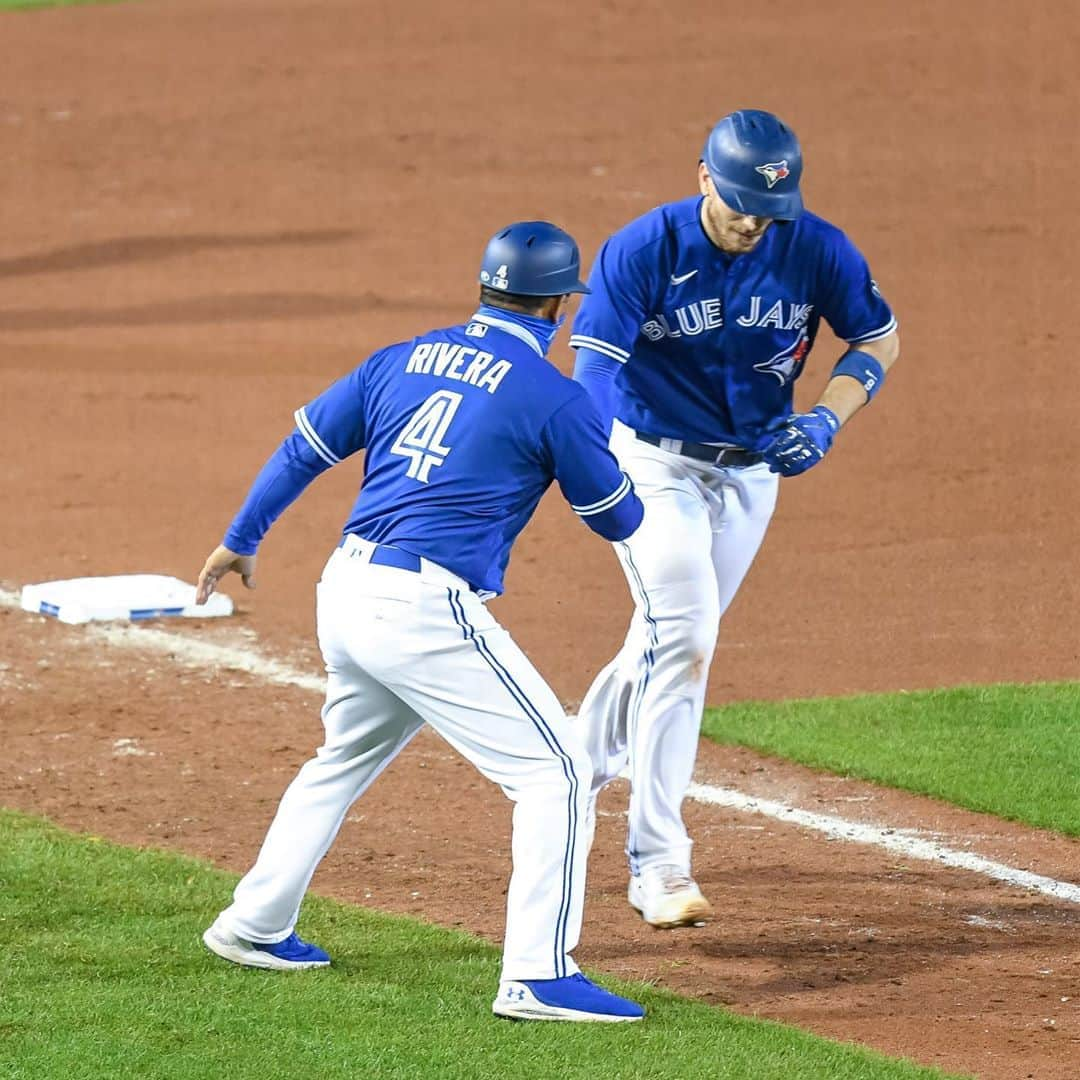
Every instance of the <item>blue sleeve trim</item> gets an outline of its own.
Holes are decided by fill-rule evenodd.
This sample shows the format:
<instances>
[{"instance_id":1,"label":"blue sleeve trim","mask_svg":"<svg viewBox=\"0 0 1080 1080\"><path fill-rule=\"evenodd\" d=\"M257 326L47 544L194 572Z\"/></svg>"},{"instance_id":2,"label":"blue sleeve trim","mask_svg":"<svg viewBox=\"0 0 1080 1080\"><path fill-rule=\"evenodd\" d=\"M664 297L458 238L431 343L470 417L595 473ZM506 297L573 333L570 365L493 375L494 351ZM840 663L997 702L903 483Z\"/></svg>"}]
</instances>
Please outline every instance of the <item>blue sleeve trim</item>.
<instances>
[{"instance_id":1,"label":"blue sleeve trim","mask_svg":"<svg viewBox=\"0 0 1080 1080\"><path fill-rule=\"evenodd\" d=\"M331 451L315 430L307 416L305 407L301 407L293 414L299 432L319 457L330 466L339 463L342 459Z\"/></svg>"},{"instance_id":2,"label":"blue sleeve trim","mask_svg":"<svg viewBox=\"0 0 1080 1080\"><path fill-rule=\"evenodd\" d=\"M569 343L572 348L591 350L601 354L621 364L625 363L631 358L629 352L612 344L593 337L580 334L572 334L569 339Z\"/></svg>"},{"instance_id":3,"label":"blue sleeve trim","mask_svg":"<svg viewBox=\"0 0 1080 1080\"><path fill-rule=\"evenodd\" d=\"M894 316L885 326L854 338L847 339L848 343L853 345L862 344L867 344L884 338L895 332L898 328L898 322Z\"/></svg>"},{"instance_id":4,"label":"blue sleeve trim","mask_svg":"<svg viewBox=\"0 0 1080 1080\"><path fill-rule=\"evenodd\" d=\"M582 517L589 517L609 509L633 490L629 477L623 474L623 480L617 489L610 495L592 504L584 506L571 505L572 510Z\"/></svg>"},{"instance_id":5,"label":"blue sleeve trim","mask_svg":"<svg viewBox=\"0 0 1080 1080\"><path fill-rule=\"evenodd\" d=\"M599 535L612 542L626 539L636 531L643 519L644 509L640 499L631 487L627 497L621 498L613 507L590 516L586 520L589 528Z\"/></svg>"}]
</instances>

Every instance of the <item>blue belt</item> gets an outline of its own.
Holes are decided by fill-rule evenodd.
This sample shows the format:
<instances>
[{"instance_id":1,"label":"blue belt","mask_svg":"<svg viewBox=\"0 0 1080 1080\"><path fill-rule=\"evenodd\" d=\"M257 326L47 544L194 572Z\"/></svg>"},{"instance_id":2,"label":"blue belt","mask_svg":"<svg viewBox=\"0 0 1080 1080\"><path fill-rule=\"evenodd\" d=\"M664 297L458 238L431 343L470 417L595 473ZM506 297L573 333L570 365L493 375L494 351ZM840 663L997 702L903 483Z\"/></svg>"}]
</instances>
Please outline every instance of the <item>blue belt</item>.
<instances>
[{"instance_id":1,"label":"blue belt","mask_svg":"<svg viewBox=\"0 0 1080 1080\"><path fill-rule=\"evenodd\" d=\"M375 545L369 560L370 564L388 566L419 573L421 569L421 557L389 545ZM345 534L339 544L343 548L351 534Z\"/></svg>"},{"instance_id":2,"label":"blue belt","mask_svg":"<svg viewBox=\"0 0 1080 1080\"><path fill-rule=\"evenodd\" d=\"M635 432L635 438L649 444L667 449L671 452L716 465L732 467L746 467L759 464L763 461L763 455L740 448L725 448L704 444L664 438L642 432Z\"/></svg>"}]
</instances>

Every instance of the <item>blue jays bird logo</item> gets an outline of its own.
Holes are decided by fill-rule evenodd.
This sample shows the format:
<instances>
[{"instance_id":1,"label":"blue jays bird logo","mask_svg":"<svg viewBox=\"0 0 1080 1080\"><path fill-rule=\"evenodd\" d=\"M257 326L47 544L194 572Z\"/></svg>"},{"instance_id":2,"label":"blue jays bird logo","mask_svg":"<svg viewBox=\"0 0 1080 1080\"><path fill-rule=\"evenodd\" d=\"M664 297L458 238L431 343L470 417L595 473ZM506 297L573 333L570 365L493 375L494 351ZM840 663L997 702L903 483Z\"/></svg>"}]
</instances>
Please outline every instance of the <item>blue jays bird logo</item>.
<instances>
[{"instance_id":1,"label":"blue jays bird logo","mask_svg":"<svg viewBox=\"0 0 1080 1080\"><path fill-rule=\"evenodd\" d=\"M799 374L810 347L808 330L802 329L792 344L768 360L754 365L754 370L774 375L782 386L791 381Z\"/></svg>"},{"instance_id":2,"label":"blue jays bird logo","mask_svg":"<svg viewBox=\"0 0 1080 1080\"><path fill-rule=\"evenodd\" d=\"M760 174L765 178L767 185L770 190L774 187L777 182L788 177L790 173L788 166L787 159L773 163L767 163L760 165L755 168L755 172Z\"/></svg>"}]
</instances>

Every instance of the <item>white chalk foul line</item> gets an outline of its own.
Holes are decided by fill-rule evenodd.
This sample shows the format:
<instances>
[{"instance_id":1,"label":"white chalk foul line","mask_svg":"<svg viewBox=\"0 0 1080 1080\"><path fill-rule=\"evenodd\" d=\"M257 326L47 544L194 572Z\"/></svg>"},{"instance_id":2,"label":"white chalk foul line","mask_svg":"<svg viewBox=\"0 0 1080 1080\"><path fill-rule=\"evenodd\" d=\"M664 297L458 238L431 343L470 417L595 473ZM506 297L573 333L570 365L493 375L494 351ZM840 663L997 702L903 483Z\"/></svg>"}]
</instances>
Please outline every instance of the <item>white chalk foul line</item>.
<instances>
[{"instance_id":1,"label":"white chalk foul line","mask_svg":"<svg viewBox=\"0 0 1080 1080\"><path fill-rule=\"evenodd\" d=\"M272 684L293 686L321 694L325 692L325 678L300 671L249 648L225 645L202 641L189 635L164 631L146 627L139 628L123 623L87 623L80 628L90 639L112 647L155 653L171 658L186 668L201 670L228 670L245 672ZM0 587L0 606L20 608L20 593Z\"/></svg>"},{"instance_id":2,"label":"white chalk foul line","mask_svg":"<svg viewBox=\"0 0 1080 1080\"><path fill-rule=\"evenodd\" d=\"M972 853L950 848L933 839L883 826L855 822L836 816L810 812L782 802L758 798L735 789L693 783L687 793L694 800L747 813L759 814L840 840L885 849L910 858L964 870L1071 903L1080 904L1080 886L1022 870ZM123 624L90 624L83 630L95 640L112 647L161 653L188 668L241 670L274 685L288 685L321 694L325 691L325 679L297 670L242 646L228 646L200 641L190 636L148 628L133 628ZM0 586L0 607L20 607L19 593Z\"/></svg>"},{"instance_id":3,"label":"white chalk foul line","mask_svg":"<svg viewBox=\"0 0 1080 1080\"><path fill-rule=\"evenodd\" d=\"M223 669L245 672L272 684L293 686L320 694L325 694L326 681L323 677L307 674L252 650L237 646L229 646L200 641L189 636L146 628L137 630L123 625L90 624L87 633L111 646L158 653L171 657L186 667L196 669Z\"/></svg>"},{"instance_id":4,"label":"white chalk foul line","mask_svg":"<svg viewBox=\"0 0 1080 1080\"><path fill-rule=\"evenodd\" d=\"M761 814L785 823L822 833L830 838L883 848L910 858L974 872L1016 886L1080 905L1080 886L1015 868L970 852L950 848L932 839L906 831L899 833L888 827L855 822L836 816L806 811L781 802L758 798L733 789L693 783L688 792L689 797L701 802L745 812Z\"/></svg>"}]
</instances>

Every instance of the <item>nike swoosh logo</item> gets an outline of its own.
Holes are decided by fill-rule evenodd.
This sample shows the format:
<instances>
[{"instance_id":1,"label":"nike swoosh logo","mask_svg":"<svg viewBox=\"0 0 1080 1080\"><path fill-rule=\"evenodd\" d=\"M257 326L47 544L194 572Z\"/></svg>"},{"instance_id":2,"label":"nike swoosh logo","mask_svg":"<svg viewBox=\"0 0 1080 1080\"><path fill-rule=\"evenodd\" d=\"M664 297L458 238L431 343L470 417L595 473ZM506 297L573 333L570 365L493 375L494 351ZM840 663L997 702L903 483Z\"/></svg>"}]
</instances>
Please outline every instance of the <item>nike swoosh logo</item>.
<instances>
[{"instance_id":1,"label":"nike swoosh logo","mask_svg":"<svg viewBox=\"0 0 1080 1080\"><path fill-rule=\"evenodd\" d=\"M679 276L671 275L670 281L673 286L680 285L698 273L697 268L687 273Z\"/></svg>"}]
</instances>

